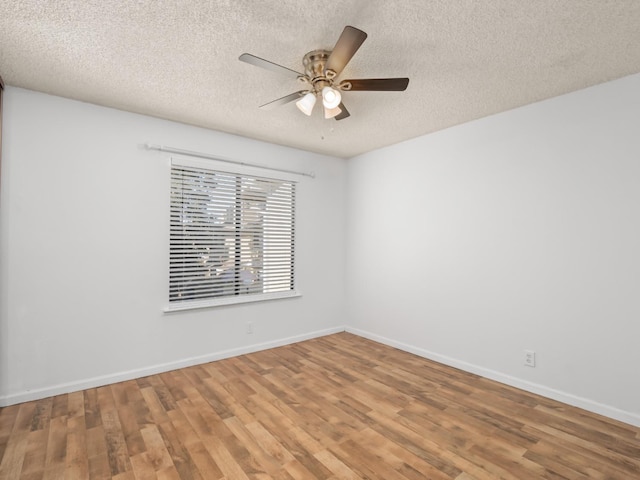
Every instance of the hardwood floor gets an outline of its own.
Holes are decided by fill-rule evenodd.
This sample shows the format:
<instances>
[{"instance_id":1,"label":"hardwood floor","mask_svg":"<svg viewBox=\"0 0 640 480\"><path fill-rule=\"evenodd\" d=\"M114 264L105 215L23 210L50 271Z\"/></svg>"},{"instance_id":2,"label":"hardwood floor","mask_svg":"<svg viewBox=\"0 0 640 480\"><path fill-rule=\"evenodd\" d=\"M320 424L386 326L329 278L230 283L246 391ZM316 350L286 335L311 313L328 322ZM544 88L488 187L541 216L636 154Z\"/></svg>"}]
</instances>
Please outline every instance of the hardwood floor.
<instances>
[{"instance_id":1,"label":"hardwood floor","mask_svg":"<svg viewBox=\"0 0 640 480\"><path fill-rule=\"evenodd\" d=\"M409 480L418 479L640 479L640 429L512 388L346 333L342 333L279 348L107 386L3 408L0 413L0 480L90 479L138 480L143 479L224 480L359 479Z\"/></svg>"}]
</instances>

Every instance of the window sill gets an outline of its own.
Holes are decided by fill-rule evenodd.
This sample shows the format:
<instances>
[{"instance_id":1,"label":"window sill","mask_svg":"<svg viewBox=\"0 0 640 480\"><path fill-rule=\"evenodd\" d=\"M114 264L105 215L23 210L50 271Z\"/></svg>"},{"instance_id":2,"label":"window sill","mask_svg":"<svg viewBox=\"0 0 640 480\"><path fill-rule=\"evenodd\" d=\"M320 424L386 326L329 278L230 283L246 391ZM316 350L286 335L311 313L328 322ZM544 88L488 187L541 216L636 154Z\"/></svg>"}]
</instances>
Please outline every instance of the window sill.
<instances>
[{"instance_id":1,"label":"window sill","mask_svg":"<svg viewBox=\"0 0 640 480\"><path fill-rule=\"evenodd\" d=\"M186 301L181 303L171 304L164 308L164 313L170 313L188 310L200 309L239 304L258 302L264 301L298 297L302 296L299 291L292 291L262 294L244 295L233 296L197 301Z\"/></svg>"}]
</instances>

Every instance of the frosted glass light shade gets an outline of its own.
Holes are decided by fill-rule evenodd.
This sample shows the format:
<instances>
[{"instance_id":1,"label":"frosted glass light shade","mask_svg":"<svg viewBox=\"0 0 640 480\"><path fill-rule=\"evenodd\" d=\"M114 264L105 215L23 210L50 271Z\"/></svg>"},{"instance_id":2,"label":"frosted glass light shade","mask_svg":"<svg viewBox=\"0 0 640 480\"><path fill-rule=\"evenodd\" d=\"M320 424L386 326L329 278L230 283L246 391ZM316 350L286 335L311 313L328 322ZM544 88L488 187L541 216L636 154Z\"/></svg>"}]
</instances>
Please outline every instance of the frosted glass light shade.
<instances>
[{"instance_id":1,"label":"frosted glass light shade","mask_svg":"<svg viewBox=\"0 0 640 480\"><path fill-rule=\"evenodd\" d=\"M322 89L323 105L328 109L332 109L337 107L341 102L341 95L339 91L327 86Z\"/></svg>"},{"instance_id":2,"label":"frosted glass light shade","mask_svg":"<svg viewBox=\"0 0 640 480\"><path fill-rule=\"evenodd\" d=\"M296 106L305 114L309 117L311 115L313 108L316 102L316 95L310 92L306 94L300 99L296 102Z\"/></svg>"},{"instance_id":3,"label":"frosted glass light shade","mask_svg":"<svg viewBox=\"0 0 640 480\"><path fill-rule=\"evenodd\" d=\"M325 119L328 119L333 118L343 112L342 111L339 107L337 107L330 109L325 107L324 112Z\"/></svg>"}]
</instances>

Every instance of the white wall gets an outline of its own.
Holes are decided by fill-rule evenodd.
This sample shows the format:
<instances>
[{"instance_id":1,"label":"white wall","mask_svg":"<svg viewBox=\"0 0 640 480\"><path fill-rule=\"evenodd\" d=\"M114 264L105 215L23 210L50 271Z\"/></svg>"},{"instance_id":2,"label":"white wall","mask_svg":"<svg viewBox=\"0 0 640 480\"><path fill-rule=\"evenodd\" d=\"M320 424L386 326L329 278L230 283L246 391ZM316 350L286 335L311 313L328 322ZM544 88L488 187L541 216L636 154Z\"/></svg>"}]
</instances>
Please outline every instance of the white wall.
<instances>
[{"instance_id":1,"label":"white wall","mask_svg":"<svg viewBox=\"0 0 640 480\"><path fill-rule=\"evenodd\" d=\"M640 76L634 76L487 118L344 161L337 159L10 87L5 92L3 157L0 208L0 405L151 373L340 330L348 319L351 331L511 384L640 425L640 346L640 222ZM171 145L284 168L316 172L316 180L300 177L297 216L297 272L302 298L166 314L168 238L168 155L141 149L143 142ZM534 369L522 365L523 349L536 350L538 363ZM245 334L245 321L254 321L254 335Z\"/></svg>"},{"instance_id":2,"label":"white wall","mask_svg":"<svg viewBox=\"0 0 640 480\"><path fill-rule=\"evenodd\" d=\"M288 342L344 329L344 191L346 172L345 161L216 132L10 87L5 91L0 244L0 403L6 404L154 372ZM299 177L297 196L296 262L297 284L303 295L298 298L166 314L168 285L169 155L142 149L145 142L174 146L282 168L316 172L316 178ZM254 334L245 334L245 322L254 322Z\"/></svg>"},{"instance_id":3,"label":"white wall","mask_svg":"<svg viewBox=\"0 0 640 480\"><path fill-rule=\"evenodd\" d=\"M459 126L351 159L348 164L347 295L351 331L493 378L640 425L640 153L640 75L636 75ZM523 366L523 349L536 350L537 367Z\"/></svg>"}]
</instances>

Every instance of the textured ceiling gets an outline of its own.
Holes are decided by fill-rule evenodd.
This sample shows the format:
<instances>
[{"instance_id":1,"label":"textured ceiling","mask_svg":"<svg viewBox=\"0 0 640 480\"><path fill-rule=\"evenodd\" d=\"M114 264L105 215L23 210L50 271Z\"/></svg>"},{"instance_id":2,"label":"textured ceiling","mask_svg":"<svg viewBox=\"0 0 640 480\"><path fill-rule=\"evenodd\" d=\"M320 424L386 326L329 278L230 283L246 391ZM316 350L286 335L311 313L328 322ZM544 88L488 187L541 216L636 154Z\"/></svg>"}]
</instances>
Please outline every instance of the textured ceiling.
<instances>
[{"instance_id":1,"label":"textured ceiling","mask_svg":"<svg viewBox=\"0 0 640 480\"><path fill-rule=\"evenodd\" d=\"M297 0L175 0L171 1L83 0L0 0L0 72L6 84L159 117L341 157L351 156L471 120L631 74L640 72L640 0L379 0L314 2ZM342 99L352 116L342 121L324 120L318 107L311 118L305 116L291 103L269 112L256 107L300 89L300 83L293 79L237 61L245 51L301 72L303 55L313 49L331 49L346 24L368 32L368 38L339 78L410 77L406 92L345 92Z\"/></svg>"}]
</instances>

